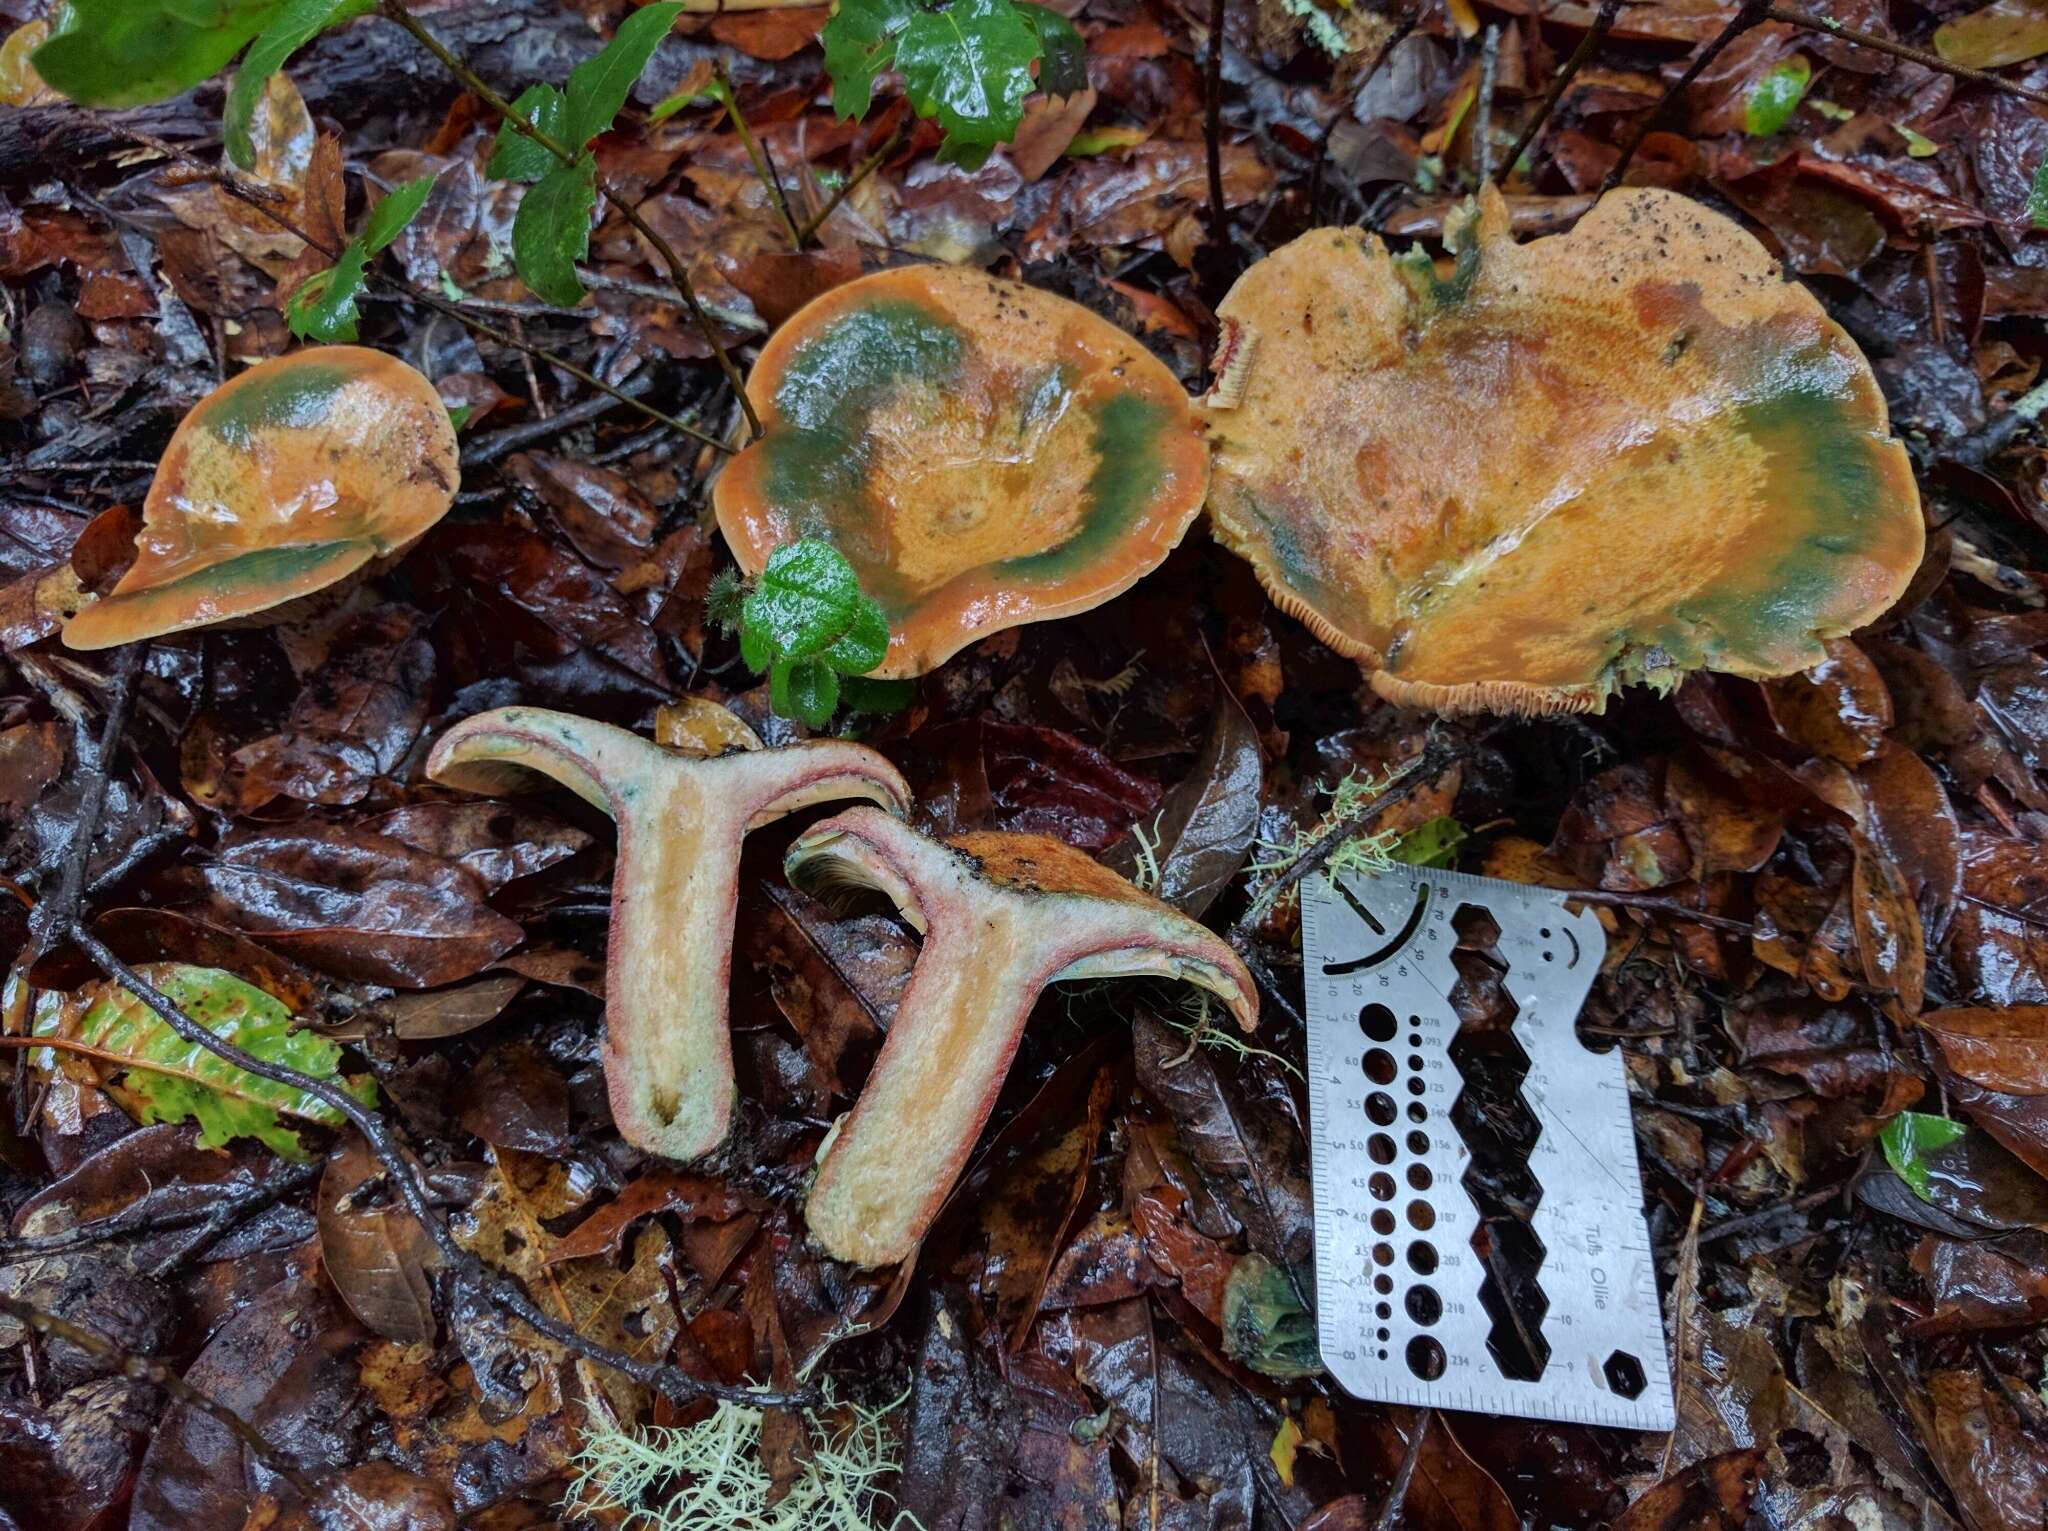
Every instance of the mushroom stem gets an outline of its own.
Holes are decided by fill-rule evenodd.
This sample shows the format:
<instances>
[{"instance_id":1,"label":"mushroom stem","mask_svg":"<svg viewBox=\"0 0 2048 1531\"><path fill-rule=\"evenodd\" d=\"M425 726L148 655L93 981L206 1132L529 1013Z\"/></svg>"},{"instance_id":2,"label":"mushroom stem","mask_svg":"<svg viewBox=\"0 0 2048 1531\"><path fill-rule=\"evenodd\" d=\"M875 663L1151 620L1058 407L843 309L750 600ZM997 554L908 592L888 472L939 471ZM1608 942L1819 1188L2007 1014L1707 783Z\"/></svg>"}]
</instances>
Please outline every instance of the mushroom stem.
<instances>
[{"instance_id":1,"label":"mushroom stem","mask_svg":"<svg viewBox=\"0 0 2048 1531\"><path fill-rule=\"evenodd\" d=\"M619 829L608 947L605 1064L612 1110L621 1135L641 1148L681 1161L698 1157L722 1143L730 1127L735 1090L726 1010L741 845L746 832L812 803L861 796L899 812L907 810L909 789L886 759L861 746L831 740L712 758L683 757L612 726L542 709L504 708L462 722L439 741L427 765L434 779L482 791L501 791L523 771L539 771L610 813Z\"/></svg>"},{"instance_id":2,"label":"mushroom stem","mask_svg":"<svg viewBox=\"0 0 2048 1531\"><path fill-rule=\"evenodd\" d=\"M811 1231L834 1257L871 1267L911 1256L931 1225L985 1125L1035 1002L1047 984L1063 980L1149 975L1182 979L1214 992L1250 1030L1258 1007L1250 978L1229 948L1204 927L1142 893L1085 856L1055 841L1027 835L970 835L942 845L873 810L855 808L823 822L795 842L785 864L792 879L819 885L847 882L879 888L925 933L925 943L868 1083L829 1144L806 1207Z\"/></svg>"}]
</instances>

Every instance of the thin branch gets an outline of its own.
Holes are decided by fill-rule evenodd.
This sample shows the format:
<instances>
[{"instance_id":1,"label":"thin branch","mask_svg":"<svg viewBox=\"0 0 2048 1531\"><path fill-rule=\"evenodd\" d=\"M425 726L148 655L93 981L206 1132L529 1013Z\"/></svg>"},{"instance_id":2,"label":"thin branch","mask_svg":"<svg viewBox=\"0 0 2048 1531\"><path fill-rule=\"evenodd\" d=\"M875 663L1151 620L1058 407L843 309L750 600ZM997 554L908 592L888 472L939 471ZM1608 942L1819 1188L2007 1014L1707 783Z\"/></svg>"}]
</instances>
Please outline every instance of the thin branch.
<instances>
[{"instance_id":1,"label":"thin branch","mask_svg":"<svg viewBox=\"0 0 2048 1531\"><path fill-rule=\"evenodd\" d=\"M905 136L906 121L899 122L883 145L852 171L824 204L798 229L799 247L810 242L831 215L857 186L877 169L895 151Z\"/></svg>"},{"instance_id":2,"label":"thin branch","mask_svg":"<svg viewBox=\"0 0 2048 1531\"><path fill-rule=\"evenodd\" d=\"M1309 207L1313 215L1318 210L1322 177L1335 127L1353 108L1358 98L1388 60L1396 48L1413 32L1420 19L1423 7L1411 0L1402 17L1380 47L1350 93L1350 99L1332 114L1319 136L1309 192Z\"/></svg>"},{"instance_id":3,"label":"thin branch","mask_svg":"<svg viewBox=\"0 0 2048 1531\"><path fill-rule=\"evenodd\" d=\"M1434 1421L1432 1408L1424 1407L1416 1412L1405 1454L1381 1511L1374 1524L1374 1531L1392 1531L1400 1522L1407 1495L1418 1464L1425 1438Z\"/></svg>"},{"instance_id":4,"label":"thin branch","mask_svg":"<svg viewBox=\"0 0 2048 1531\"><path fill-rule=\"evenodd\" d=\"M1574 889L1555 889L1570 900L1587 904L1640 909L1730 932L1747 935L1755 928L1748 922L1695 909L1674 899L1645 894Z\"/></svg>"},{"instance_id":5,"label":"thin branch","mask_svg":"<svg viewBox=\"0 0 2048 1531\"><path fill-rule=\"evenodd\" d=\"M801 252L805 237L793 218L785 190L779 176L750 129L743 115L725 61L721 59L715 64L714 77L720 86L727 114L759 178L767 190L795 249Z\"/></svg>"},{"instance_id":6,"label":"thin branch","mask_svg":"<svg viewBox=\"0 0 2048 1531\"><path fill-rule=\"evenodd\" d=\"M1704 70L1740 34L1762 21L1771 9L1768 0L1743 0L1742 4L1719 34L1698 52L1679 79L1667 90L1650 111L1641 117L1622 149L1616 163L1601 183L1603 192L1619 185L1635 154L1646 137L1665 117L1671 106L1693 83Z\"/></svg>"},{"instance_id":7,"label":"thin branch","mask_svg":"<svg viewBox=\"0 0 2048 1531\"><path fill-rule=\"evenodd\" d=\"M1204 73L1206 158L1209 202L1210 242L1220 254L1228 253L1229 223L1224 191L1221 163L1222 58L1224 43L1226 0L1211 0L1209 12L1209 34Z\"/></svg>"},{"instance_id":8,"label":"thin branch","mask_svg":"<svg viewBox=\"0 0 2048 1531\"><path fill-rule=\"evenodd\" d=\"M2048 92L2028 88L1984 70L1953 63L1934 52L1848 27L1828 17L1808 15L1783 5L1770 5L1765 8L1766 19L1812 31L1821 32L1857 46L1869 48L1981 86L2044 106L2048 106Z\"/></svg>"},{"instance_id":9,"label":"thin branch","mask_svg":"<svg viewBox=\"0 0 2048 1531\"><path fill-rule=\"evenodd\" d=\"M1492 180L1492 126L1500 43L1500 28L1489 24L1483 36L1477 109L1474 124L1477 184L1483 186Z\"/></svg>"},{"instance_id":10,"label":"thin branch","mask_svg":"<svg viewBox=\"0 0 2048 1531\"><path fill-rule=\"evenodd\" d=\"M626 199L600 174L594 180L599 194L654 248L668 269L678 293L736 395L754 440L762 436L761 424L736 365L716 336L710 317L699 300L683 263L670 243L649 224L635 205ZM434 56L465 90L477 97L513 129L553 155L562 165L572 167L579 162L579 155L540 129L446 46L398 0L381 0L380 13L401 27Z\"/></svg>"},{"instance_id":11,"label":"thin branch","mask_svg":"<svg viewBox=\"0 0 2048 1531\"><path fill-rule=\"evenodd\" d=\"M1533 116L1524 126L1501 167L1500 182L1505 184L1524 154L1529 149L1572 81L1590 59L1611 28L1618 14L1620 0L1602 0L1594 20L1565 64L1552 81Z\"/></svg>"},{"instance_id":12,"label":"thin branch","mask_svg":"<svg viewBox=\"0 0 2048 1531\"><path fill-rule=\"evenodd\" d=\"M151 1214L139 1201L110 1216L48 1234L0 1241L0 1266L14 1265L55 1254L129 1238L139 1238L196 1227L223 1232L237 1220L273 1204L318 1178L321 1168L316 1162L289 1166L280 1177L222 1191L204 1207L182 1206Z\"/></svg>"},{"instance_id":13,"label":"thin branch","mask_svg":"<svg viewBox=\"0 0 2048 1531\"><path fill-rule=\"evenodd\" d=\"M104 724L97 740L82 726L75 732L80 752L74 767L84 775L77 823L85 827L84 833L75 833L67 846L55 893L39 901L29 920L35 950L46 953L62 939L62 934L76 923L85 884L85 873L110 782L112 758L126 729L134 698L135 684L150 645L146 641L125 646L113 656Z\"/></svg>"},{"instance_id":14,"label":"thin branch","mask_svg":"<svg viewBox=\"0 0 2048 1531\"><path fill-rule=\"evenodd\" d=\"M60 1340L104 1360L114 1362L128 1380L153 1385L184 1404L208 1415L234 1433L259 1461L288 1482L309 1501L315 1496L315 1488L292 1460L245 1419L189 1383L160 1360L131 1352L97 1330L84 1327L10 1296L0 1295L0 1313L5 1313L44 1338Z\"/></svg>"}]
</instances>

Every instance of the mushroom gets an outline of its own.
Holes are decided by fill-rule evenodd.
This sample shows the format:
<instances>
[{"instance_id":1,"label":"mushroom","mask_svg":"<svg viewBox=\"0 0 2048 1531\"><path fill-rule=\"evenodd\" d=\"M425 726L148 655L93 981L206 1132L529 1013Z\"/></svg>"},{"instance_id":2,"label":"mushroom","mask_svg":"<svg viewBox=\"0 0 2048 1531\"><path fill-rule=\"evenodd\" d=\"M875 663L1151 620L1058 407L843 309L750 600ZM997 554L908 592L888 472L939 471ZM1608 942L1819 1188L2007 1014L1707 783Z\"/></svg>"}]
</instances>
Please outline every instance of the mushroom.
<instances>
[{"instance_id":1,"label":"mushroom","mask_svg":"<svg viewBox=\"0 0 2048 1531\"><path fill-rule=\"evenodd\" d=\"M864 797L897 812L908 811L910 791L892 765L867 747L831 740L697 758L671 752L621 728L543 709L508 706L462 721L441 738L426 766L433 779L477 791L501 792L532 771L552 778L611 815L619 830L608 945L605 1066L615 1123L629 1143L676 1160L693 1159L722 1143L730 1125L735 1089L727 1019L728 979L742 840L747 832L813 803Z\"/></svg>"},{"instance_id":2,"label":"mushroom","mask_svg":"<svg viewBox=\"0 0 2048 1531\"><path fill-rule=\"evenodd\" d=\"M401 552L447 513L458 486L458 446L447 410L427 378L394 357L359 346L322 346L265 361L210 393L180 421L145 499L137 559L107 596L77 612L64 630L65 642L74 649L97 649L264 612L333 584L380 557Z\"/></svg>"},{"instance_id":3,"label":"mushroom","mask_svg":"<svg viewBox=\"0 0 2048 1531\"><path fill-rule=\"evenodd\" d=\"M1257 997L1249 974L1227 942L1064 843L1037 835L974 832L937 842L872 809L854 808L822 821L797 839L784 863L791 881L814 887L860 886L885 893L926 939L879 1056L853 1110L829 1139L806 1209L811 1231L834 1257L869 1267L909 1257L929 1229L986 1121L1034 1003L1049 982L1151 975L1185 980L1217 996L1245 1031L1257 1024Z\"/></svg>"},{"instance_id":4,"label":"mushroom","mask_svg":"<svg viewBox=\"0 0 2048 1531\"><path fill-rule=\"evenodd\" d=\"M743 569L757 575L775 548L801 538L824 538L840 550L891 623L889 651L874 675L900 678L925 674L968 643L1005 628L1085 611L1120 593L1163 561L1201 508L1208 460L1186 396L1169 370L1130 336L1075 303L1016 283L949 267L915 266L880 272L828 291L795 314L767 343L746 385L766 433L727 464L713 492L721 529Z\"/></svg>"},{"instance_id":5,"label":"mushroom","mask_svg":"<svg viewBox=\"0 0 2048 1531\"><path fill-rule=\"evenodd\" d=\"M1877 618L1903 591L1922 558L1923 525L1906 451L1887 434L1887 409L1867 362L1806 289L1783 280L1762 247L1735 223L1668 191L1629 188L1609 193L1567 233L1517 245L1500 195L1489 187L1446 234L1457 261L1445 278L1418 251L1397 259L1363 231L1324 229L1304 235L1246 271L1219 308L1229 366L1202 410L1213 435L1209 508L1218 537L1251 562L1275 602L1366 668L1382 697L1442 711L1598 711L1618 686L1639 680L1668 688L1693 667L1770 677L1818 664L1823 642Z\"/></svg>"}]
</instances>

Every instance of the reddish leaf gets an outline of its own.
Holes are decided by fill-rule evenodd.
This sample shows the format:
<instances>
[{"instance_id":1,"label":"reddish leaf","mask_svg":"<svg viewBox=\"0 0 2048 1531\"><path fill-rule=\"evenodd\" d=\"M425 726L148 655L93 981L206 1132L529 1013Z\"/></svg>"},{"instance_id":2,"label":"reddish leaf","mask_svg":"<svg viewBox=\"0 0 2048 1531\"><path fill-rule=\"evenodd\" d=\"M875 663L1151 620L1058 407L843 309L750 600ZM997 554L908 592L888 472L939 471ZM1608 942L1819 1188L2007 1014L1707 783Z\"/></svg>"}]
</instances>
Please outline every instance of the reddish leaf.
<instances>
[{"instance_id":1,"label":"reddish leaf","mask_svg":"<svg viewBox=\"0 0 2048 1531\"><path fill-rule=\"evenodd\" d=\"M370 1330L404 1344L432 1341L437 1329L427 1268L439 1262L429 1236L385 1184L373 1187L385 1171L360 1135L350 1131L329 1156L316 1201L323 1267L349 1308Z\"/></svg>"},{"instance_id":2,"label":"reddish leaf","mask_svg":"<svg viewBox=\"0 0 2048 1531\"><path fill-rule=\"evenodd\" d=\"M674 1170L649 1170L627 1185L611 1202L590 1215L562 1238L548 1256L547 1263L590 1256L618 1254L629 1229L642 1218L664 1212L674 1212L692 1222L724 1222L738 1216L745 1208L745 1202L716 1179Z\"/></svg>"}]
</instances>

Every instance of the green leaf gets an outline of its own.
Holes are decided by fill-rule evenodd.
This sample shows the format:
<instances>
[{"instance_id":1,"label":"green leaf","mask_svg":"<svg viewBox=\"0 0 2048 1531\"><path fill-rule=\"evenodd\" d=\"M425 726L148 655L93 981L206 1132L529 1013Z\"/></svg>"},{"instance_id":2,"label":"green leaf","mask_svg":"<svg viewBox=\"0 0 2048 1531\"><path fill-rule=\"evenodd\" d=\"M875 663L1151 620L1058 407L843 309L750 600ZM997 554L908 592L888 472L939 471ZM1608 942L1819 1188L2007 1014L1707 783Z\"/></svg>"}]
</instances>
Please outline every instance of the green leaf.
<instances>
[{"instance_id":1,"label":"green leaf","mask_svg":"<svg viewBox=\"0 0 2048 1531\"><path fill-rule=\"evenodd\" d=\"M227 96L224 114L225 145L232 163L245 170L254 168L254 150L249 127L268 80L295 52L325 29L375 10L377 0L285 0L281 8L251 46L238 69Z\"/></svg>"},{"instance_id":2,"label":"green leaf","mask_svg":"<svg viewBox=\"0 0 2048 1531\"><path fill-rule=\"evenodd\" d=\"M295 1132L281 1116L335 1126L344 1120L340 1112L302 1091L252 1075L172 1031L138 998L113 984L98 983L74 997L47 991L39 996L33 1034L70 1040L115 1056L126 1070L118 1093L143 1123L193 1120L201 1127L203 1145L218 1147L237 1137L255 1138L291 1159L308 1157ZM339 1081L340 1047L313 1032L293 1029L291 1013L272 995L223 970L157 962L138 968L142 977L208 1030L268 1063L279 1064L323 1080L336 1081L366 1103L375 1103L371 1081Z\"/></svg>"},{"instance_id":3,"label":"green leaf","mask_svg":"<svg viewBox=\"0 0 2048 1531\"><path fill-rule=\"evenodd\" d=\"M2048 159L2044 159L2034 174L2028 204L2028 213L2031 224L2037 228L2048 228Z\"/></svg>"},{"instance_id":4,"label":"green leaf","mask_svg":"<svg viewBox=\"0 0 2048 1531\"><path fill-rule=\"evenodd\" d=\"M1459 820L1449 816L1438 816L1404 833L1386 849L1390 860L1415 866L1451 869L1455 867L1458 848L1469 837Z\"/></svg>"},{"instance_id":5,"label":"green leaf","mask_svg":"<svg viewBox=\"0 0 2048 1531\"><path fill-rule=\"evenodd\" d=\"M501 123L485 173L491 178L529 182L537 181L561 163L549 150L508 123ZM567 112L565 96L551 84L539 83L528 87L512 102L515 112L541 132L560 141Z\"/></svg>"},{"instance_id":6,"label":"green leaf","mask_svg":"<svg viewBox=\"0 0 2048 1531\"><path fill-rule=\"evenodd\" d=\"M1088 86L1084 38L1067 18L1045 6L1026 0L1014 0L1015 8L1036 33L1042 51L1036 83L1039 91L1048 95L1069 96Z\"/></svg>"},{"instance_id":7,"label":"green leaf","mask_svg":"<svg viewBox=\"0 0 2048 1531\"><path fill-rule=\"evenodd\" d=\"M904 77L908 96L920 116L936 117L947 134L937 157L973 169L985 161L995 144L1012 140L1021 119L1023 103L1035 87L1030 68L1042 53L1038 34L1010 0L956 0L944 11L918 11L903 29L896 47L896 64Z\"/></svg>"},{"instance_id":8,"label":"green leaf","mask_svg":"<svg viewBox=\"0 0 2048 1531\"><path fill-rule=\"evenodd\" d=\"M779 660L769 671L771 708L780 715L799 719L814 728L823 728L837 708L840 681L837 672L820 659Z\"/></svg>"},{"instance_id":9,"label":"green leaf","mask_svg":"<svg viewBox=\"0 0 2048 1531\"><path fill-rule=\"evenodd\" d=\"M1803 54L1794 54L1773 67L1754 86L1745 105L1745 129L1751 136L1770 136L1784 130L1804 96L1811 77L1811 65Z\"/></svg>"},{"instance_id":10,"label":"green leaf","mask_svg":"<svg viewBox=\"0 0 2048 1531\"><path fill-rule=\"evenodd\" d=\"M1932 1201L1929 1183L1930 1162L1933 1156L1965 1136L1968 1129L1962 1124L1944 1117L1908 1111L1894 1118L1880 1134L1880 1142L1889 1165L1924 1200Z\"/></svg>"},{"instance_id":11,"label":"green leaf","mask_svg":"<svg viewBox=\"0 0 2048 1531\"><path fill-rule=\"evenodd\" d=\"M390 245L418 214L435 184L435 175L428 175L394 186L378 203L369 215L359 236L370 254L380 253Z\"/></svg>"},{"instance_id":12,"label":"green leaf","mask_svg":"<svg viewBox=\"0 0 2048 1531\"><path fill-rule=\"evenodd\" d=\"M889 641L889 625L879 606L862 594L848 629L825 650L821 657L838 672L849 675L862 675L881 664L886 655Z\"/></svg>"},{"instance_id":13,"label":"green leaf","mask_svg":"<svg viewBox=\"0 0 2048 1531\"><path fill-rule=\"evenodd\" d=\"M292 295L286 306L287 329L300 338L327 342L355 340L359 315L356 301L366 283L368 258L388 247L418 213L436 180L431 175L401 184L385 196L369 216L362 231L345 246L334 267L308 277Z\"/></svg>"},{"instance_id":14,"label":"green leaf","mask_svg":"<svg viewBox=\"0 0 2048 1531\"><path fill-rule=\"evenodd\" d=\"M1919 158L1932 157L1940 152L1941 145L1930 139L1903 123L1898 123L1894 125L1906 142L1908 157Z\"/></svg>"},{"instance_id":15,"label":"green leaf","mask_svg":"<svg viewBox=\"0 0 2048 1531\"><path fill-rule=\"evenodd\" d=\"M1224 1352L1262 1375L1289 1381L1315 1376L1322 1371L1314 1316L1306 1307L1286 1271L1254 1252L1239 1259L1226 1279L1221 1308L1221 1324Z\"/></svg>"},{"instance_id":16,"label":"green leaf","mask_svg":"<svg viewBox=\"0 0 2048 1531\"><path fill-rule=\"evenodd\" d=\"M574 266L588 251L591 214L596 201L594 157L585 152L574 166L556 166L526 192L514 220L512 244L515 269L529 288L543 301L572 308L585 293Z\"/></svg>"},{"instance_id":17,"label":"green leaf","mask_svg":"<svg viewBox=\"0 0 2048 1531\"><path fill-rule=\"evenodd\" d=\"M639 9L621 23L610 43L596 55L576 66L566 82L567 114L561 130L567 147L578 152L590 139L609 129L656 49L673 28L684 7L680 0L666 0Z\"/></svg>"},{"instance_id":18,"label":"green leaf","mask_svg":"<svg viewBox=\"0 0 2048 1531\"><path fill-rule=\"evenodd\" d=\"M833 108L840 119L859 119L869 110L875 78L893 66L898 36L919 12L914 0L841 0L820 34L827 71L833 83Z\"/></svg>"},{"instance_id":19,"label":"green leaf","mask_svg":"<svg viewBox=\"0 0 2048 1531\"><path fill-rule=\"evenodd\" d=\"M463 404L447 407L451 428L459 433L466 425L474 412L474 406Z\"/></svg>"},{"instance_id":20,"label":"green leaf","mask_svg":"<svg viewBox=\"0 0 2048 1531\"><path fill-rule=\"evenodd\" d=\"M76 103L99 107L127 107L169 98L214 75L281 10L286 0L69 0L54 19L51 36L31 57L39 76L51 87Z\"/></svg>"},{"instance_id":21,"label":"green leaf","mask_svg":"<svg viewBox=\"0 0 2048 1531\"><path fill-rule=\"evenodd\" d=\"M746 637L768 644L773 659L797 659L815 656L852 632L865 600L853 569L835 547L818 539L806 539L780 547L771 555L754 589L741 607Z\"/></svg>"}]
</instances>

